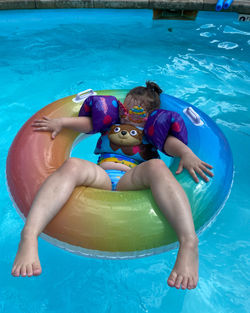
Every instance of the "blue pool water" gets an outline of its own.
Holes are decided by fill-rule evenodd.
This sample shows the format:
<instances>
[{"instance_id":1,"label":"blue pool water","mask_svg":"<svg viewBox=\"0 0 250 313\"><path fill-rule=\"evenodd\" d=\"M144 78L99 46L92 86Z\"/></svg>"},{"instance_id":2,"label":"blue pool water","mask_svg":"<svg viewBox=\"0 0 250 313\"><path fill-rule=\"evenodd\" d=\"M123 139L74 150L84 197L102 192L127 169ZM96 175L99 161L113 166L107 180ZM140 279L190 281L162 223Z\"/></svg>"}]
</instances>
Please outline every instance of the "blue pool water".
<instances>
[{"instance_id":1,"label":"blue pool water","mask_svg":"<svg viewBox=\"0 0 250 313\"><path fill-rule=\"evenodd\" d=\"M154 313L169 312L173 313L250 312L249 247L249 198L250 111L250 24L238 23L236 14L202 12L194 22L169 21L153 21L151 10L42 10L38 11L0 11L0 91L1 166L0 221L0 312L15 313L71 312L106 313ZM141 259L129 260L102 260L85 258L68 253L39 239L40 257L44 274L35 278L13 278L10 273L23 223L14 208L6 188L5 167L8 150L13 139L24 122L37 111L50 102L85 89L127 89L143 84L146 80L154 80L169 94L180 98L197 106L211 117L220 127L226 136L232 148L235 166L235 178L230 198L216 220L200 237L200 278L198 287L192 291L175 290L168 287L166 281L175 260L177 250ZM74 153L85 158L85 153L76 148Z\"/></svg>"}]
</instances>

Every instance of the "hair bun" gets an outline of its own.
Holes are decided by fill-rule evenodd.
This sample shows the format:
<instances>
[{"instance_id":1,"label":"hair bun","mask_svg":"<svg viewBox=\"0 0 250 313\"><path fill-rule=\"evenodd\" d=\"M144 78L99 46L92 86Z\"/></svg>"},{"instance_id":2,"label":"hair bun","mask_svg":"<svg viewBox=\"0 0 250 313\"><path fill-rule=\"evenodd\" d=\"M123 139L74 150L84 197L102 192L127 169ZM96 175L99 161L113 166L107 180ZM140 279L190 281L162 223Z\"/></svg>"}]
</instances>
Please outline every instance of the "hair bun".
<instances>
[{"instance_id":1,"label":"hair bun","mask_svg":"<svg viewBox=\"0 0 250 313\"><path fill-rule=\"evenodd\" d=\"M162 89L155 83L150 81L146 81L146 88L152 92L156 92L159 96L162 92Z\"/></svg>"}]
</instances>

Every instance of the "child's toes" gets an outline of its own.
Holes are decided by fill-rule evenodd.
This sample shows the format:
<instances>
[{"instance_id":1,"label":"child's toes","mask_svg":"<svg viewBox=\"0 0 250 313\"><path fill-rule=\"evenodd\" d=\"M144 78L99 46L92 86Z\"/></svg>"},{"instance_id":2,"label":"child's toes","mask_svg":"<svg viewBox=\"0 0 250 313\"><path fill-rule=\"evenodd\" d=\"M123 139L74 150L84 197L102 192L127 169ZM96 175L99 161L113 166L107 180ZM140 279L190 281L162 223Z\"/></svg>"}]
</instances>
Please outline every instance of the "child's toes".
<instances>
[{"instance_id":1,"label":"child's toes","mask_svg":"<svg viewBox=\"0 0 250 313\"><path fill-rule=\"evenodd\" d=\"M20 276L20 272L21 266L20 265L16 265L15 269L13 273L13 276L17 277Z\"/></svg>"},{"instance_id":2,"label":"child's toes","mask_svg":"<svg viewBox=\"0 0 250 313\"><path fill-rule=\"evenodd\" d=\"M33 275L37 276L41 274L42 270L41 269L40 263L33 263L32 266L33 271Z\"/></svg>"},{"instance_id":3,"label":"child's toes","mask_svg":"<svg viewBox=\"0 0 250 313\"><path fill-rule=\"evenodd\" d=\"M194 288L194 284L193 279L191 276L188 281L188 286L187 286L189 290L193 289Z\"/></svg>"},{"instance_id":4,"label":"child's toes","mask_svg":"<svg viewBox=\"0 0 250 313\"><path fill-rule=\"evenodd\" d=\"M198 277L196 278L195 276L193 279L193 288L196 288L198 283Z\"/></svg>"},{"instance_id":5,"label":"child's toes","mask_svg":"<svg viewBox=\"0 0 250 313\"><path fill-rule=\"evenodd\" d=\"M26 265L22 265L21 267L21 271L19 272L21 272L21 276L24 277L25 277L27 273L26 270Z\"/></svg>"},{"instance_id":6,"label":"child's toes","mask_svg":"<svg viewBox=\"0 0 250 313\"><path fill-rule=\"evenodd\" d=\"M181 282L181 287L182 289L186 289L187 287L188 281L188 277L184 277L182 283Z\"/></svg>"},{"instance_id":7,"label":"child's toes","mask_svg":"<svg viewBox=\"0 0 250 313\"><path fill-rule=\"evenodd\" d=\"M176 279L177 275L177 273L173 271L170 275L167 282L170 287L173 287L175 284Z\"/></svg>"},{"instance_id":8,"label":"child's toes","mask_svg":"<svg viewBox=\"0 0 250 313\"><path fill-rule=\"evenodd\" d=\"M30 277L33 275L32 265L30 264L28 264L26 270L27 268L27 276Z\"/></svg>"},{"instance_id":9,"label":"child's toes","mask_svg":"<svg viewBox=\"0 0 250 313\"><path fill-rule=\"evenodd\" d=\"M15 270L16 272L17 265L13 265L11 272L11 273L14 277Z\"/></svg>"},{"instance_id":10,"label":"child's toes","mask_svg":"<svg viewBox=\"0 0 250 313\"><path fill-rule=\"evenodd\" d=\"M178 289L179 289L183 280L183 276L182 275L178 275L178 276L175 283L175 287Z\"/></svg>"}]
</instances>

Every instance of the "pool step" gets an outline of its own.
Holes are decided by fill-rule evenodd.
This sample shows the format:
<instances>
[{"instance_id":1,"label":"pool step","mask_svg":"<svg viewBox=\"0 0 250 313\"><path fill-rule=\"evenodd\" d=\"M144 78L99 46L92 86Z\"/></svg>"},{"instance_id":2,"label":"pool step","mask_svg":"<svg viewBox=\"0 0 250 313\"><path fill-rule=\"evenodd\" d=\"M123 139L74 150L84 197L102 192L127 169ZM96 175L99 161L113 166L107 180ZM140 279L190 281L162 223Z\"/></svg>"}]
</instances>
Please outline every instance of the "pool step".
<instances>
[{"instance_id":1,"label":"pool step","mask_svg":"<svg viewBox=\"0 0 250 313\"><path fill-rule=\"evenodd\" d=\"M193 11L187 10L181 10L157 9L153 9L153 19L157 19L174 20L195 20L198 12L197 10L191 10Z\"/></svg>"}]
</instances>

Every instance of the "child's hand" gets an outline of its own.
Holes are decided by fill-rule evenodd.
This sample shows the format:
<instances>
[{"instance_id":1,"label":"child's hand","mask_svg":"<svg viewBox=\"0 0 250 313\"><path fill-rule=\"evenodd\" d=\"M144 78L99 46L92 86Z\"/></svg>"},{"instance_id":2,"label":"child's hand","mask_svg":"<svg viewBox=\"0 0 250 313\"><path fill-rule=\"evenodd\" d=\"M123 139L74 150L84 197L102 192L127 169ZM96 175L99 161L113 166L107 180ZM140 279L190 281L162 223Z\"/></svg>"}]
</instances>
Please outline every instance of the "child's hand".
<instances>
[{"instance_id":1,"label":"child's hand","mask_svg":"<svg viewBox=\"0 0 250 313\"><path fill-rule=\"evenodd\" d=\"M42 120L35 120L32 125L32 126L34 129L34 131L41 131L48 132L48 131L52 132L51 137L53 140L61 130L63 126L61 120L62 119L50 119L44 116Z\"/></svg>"},{"instance_id":2,"label":"child's hand","mask_svg":"<svg viewBox=\"0 0 250 313\"><path fill-rule=\"evenodd\" d=\"M180 174L183 170L183 168L186 168L189 172L190 174L193 178L196 183L200 182L196 174L197 174L206 182L210 181L208 180L210 179L206 176L208 175L212 177L215 175L208 169L212 169L213 167L199 159L192 151L188 151L181 156L181 158L176 174Z\"/></svg>"}]
</instances>

